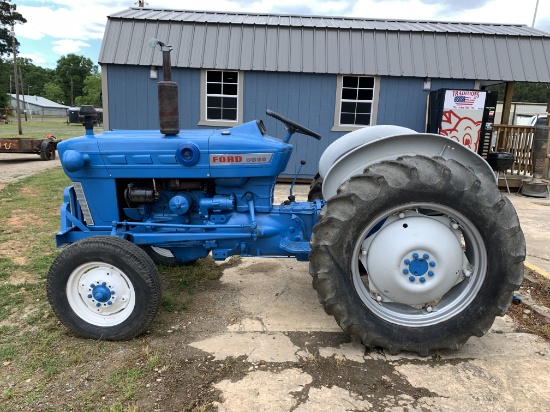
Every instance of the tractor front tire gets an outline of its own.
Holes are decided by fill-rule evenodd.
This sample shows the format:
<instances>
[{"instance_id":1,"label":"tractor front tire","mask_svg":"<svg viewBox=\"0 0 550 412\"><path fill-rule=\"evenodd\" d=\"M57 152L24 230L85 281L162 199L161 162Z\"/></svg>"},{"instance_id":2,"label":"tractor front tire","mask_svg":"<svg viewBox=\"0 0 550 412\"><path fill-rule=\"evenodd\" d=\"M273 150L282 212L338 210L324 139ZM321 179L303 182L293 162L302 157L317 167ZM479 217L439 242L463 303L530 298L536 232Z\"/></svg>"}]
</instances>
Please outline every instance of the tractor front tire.
<instances>
[{"instance_id":1,"label":"tractor front tire","mask_svg":"<svg viewBox=\"0 0 550 412\"><path fill-rule=\"evenodd\" d=\"M311 241L310 268L314 286L327 313L333 316L345 332L360 337L367 347L383 347L393 354L406 350L425 356L443 349L457 349L472 336L481 336L487 332L496 317L505 314L522 280L525 255L525 242L515 210L509 201L501 195L494 181L452 160L419 156L406 156L393 161L385 161L369 167L360 175L352 177L339 188L337 195L328 200L314 229Z\"/></svg>"},{"instance_id":2,"label":"tractor front tire","mask_svg":"<svg viewBox=\"0 0 550 412\"><path fill-rule=\"evenodd\" d=\"M61 321L65 325L77 335L86 338L112 340L126 340L134 338L144 332L151 323L160 309L161 299L161 285L159 273L155 265L145 252L129 241L114 236L94 236L71 244L60 253L50 268L47 279L47 296L53 310Z\"/></svg>"}]
</instances>

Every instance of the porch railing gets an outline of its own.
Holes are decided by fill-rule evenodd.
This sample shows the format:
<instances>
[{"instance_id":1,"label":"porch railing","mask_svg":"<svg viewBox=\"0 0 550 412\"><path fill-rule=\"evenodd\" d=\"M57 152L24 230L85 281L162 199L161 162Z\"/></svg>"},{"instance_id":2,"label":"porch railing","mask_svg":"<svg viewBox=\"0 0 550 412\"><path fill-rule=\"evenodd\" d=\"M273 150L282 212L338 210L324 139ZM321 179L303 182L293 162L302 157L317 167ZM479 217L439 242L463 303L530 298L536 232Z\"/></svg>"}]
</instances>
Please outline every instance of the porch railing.
<instances>
[{"instance_id":1,"label":"porch railing","mask_svg":"<svg viewBox=\"0 0 550 412\"><path fill-rule=\"evenodd\" d=\"M534 126L503 125L499 124L493 126L493 133L490 148L490 152L508 152L514 154L514 162L508 174L522 176L531 176L533 168L532 159L532 155L533 139L535 130Z\"/></svg>"}]
</instances>

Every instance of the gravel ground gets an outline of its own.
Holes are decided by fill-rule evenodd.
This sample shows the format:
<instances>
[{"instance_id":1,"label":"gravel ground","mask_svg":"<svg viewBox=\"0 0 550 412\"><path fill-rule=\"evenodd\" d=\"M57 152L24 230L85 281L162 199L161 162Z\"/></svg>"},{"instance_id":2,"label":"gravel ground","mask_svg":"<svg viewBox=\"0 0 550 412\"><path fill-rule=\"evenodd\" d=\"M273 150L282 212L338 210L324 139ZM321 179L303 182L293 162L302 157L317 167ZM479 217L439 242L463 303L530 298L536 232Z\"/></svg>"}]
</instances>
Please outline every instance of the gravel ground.
<instances>
[{"instance_id":1,"label":"gravel ground","mask_svg":"<svg viewBox=\"0 0 550 412\"><path fill-rule=\"evenodd\" d=\"M45 161L41 159L39 155L33 154L17 154L0 153L0 182L4 184L14 182L23 178L40 172L61 166L58 158L51 161Z\"/></svg>"}]
</instances>

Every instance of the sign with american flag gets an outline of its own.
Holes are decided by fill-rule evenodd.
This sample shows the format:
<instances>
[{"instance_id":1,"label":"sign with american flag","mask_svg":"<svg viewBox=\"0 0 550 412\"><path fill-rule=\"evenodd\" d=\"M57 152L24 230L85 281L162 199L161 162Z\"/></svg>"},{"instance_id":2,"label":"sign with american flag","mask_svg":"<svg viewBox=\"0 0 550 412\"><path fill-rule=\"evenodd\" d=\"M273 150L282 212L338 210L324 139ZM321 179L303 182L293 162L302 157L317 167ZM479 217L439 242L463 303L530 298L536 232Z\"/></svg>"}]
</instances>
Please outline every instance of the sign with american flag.
<instances>
[{"instance_id":1,"label":"sign with american flag","mask_svg":"<svg viewBox=\"0 0 550 412\"><path fill-rule=\"evenodd\" d=\"M484 109L486 93L482 91L472 90L447 90L445 94L444 110L451 109L476 110L482 110Z\"/></svg>"}]
</instances>

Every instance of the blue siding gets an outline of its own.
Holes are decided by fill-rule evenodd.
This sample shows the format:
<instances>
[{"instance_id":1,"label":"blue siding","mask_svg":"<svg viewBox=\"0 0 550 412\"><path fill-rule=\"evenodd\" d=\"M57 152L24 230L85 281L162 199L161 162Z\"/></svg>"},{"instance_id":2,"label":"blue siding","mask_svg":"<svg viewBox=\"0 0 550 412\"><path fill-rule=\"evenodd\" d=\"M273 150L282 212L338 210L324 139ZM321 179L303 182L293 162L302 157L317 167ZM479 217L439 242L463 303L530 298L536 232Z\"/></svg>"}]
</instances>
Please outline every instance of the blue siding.
<instances>
[{"instance_id":1,"label":"blue siding","mask_svg":"<svg viewBox=\"0 0 550 412\"><path fill-rule=\"evenodd\" d=\"M296 134L291 141L295 148L287 168L281 177L294 177L303 159L308 163L302 168L301 176L310 178L315 175L319 158L328 145L347 132L330 132L333 126L337 75L323 74L251 71L244 73L243 121L262 119L270 135L282 138L286 133L283 124L265 114L266 109L270 109L322 135L323 139L319 141L307 136ZM108 65L109 115L111 129L159 129L157 80L149 79L149 67ZM377 124L393 124L407 127L420 132L425 131L426 106L428 91L423 91L423 79L410 77L383 77L380 85ZM179 86L180 128L185 129L197 129L200 118L200 70L176 68L172 72L172 78ZM432 79L432 90L443 88L473 88L474 80Z\"/></svg>"},{"instance_id":2,"label":"blue siding","mask_svg":"<svg viewBox=\"0 0 550 412\"><path fill-rule=\"evenodd\" d=\"M423 79L410 77L382 77L380 84L380 89L378 109L377 124L392 124L410 128L418 132L425 132L426 128L426 114L427 96L429 91L423 91ZM435 90L443 88L470 89L474 87L474 80L448 79L432 79L431 84L431 90Z\"/></svg>"}]
</instances>

